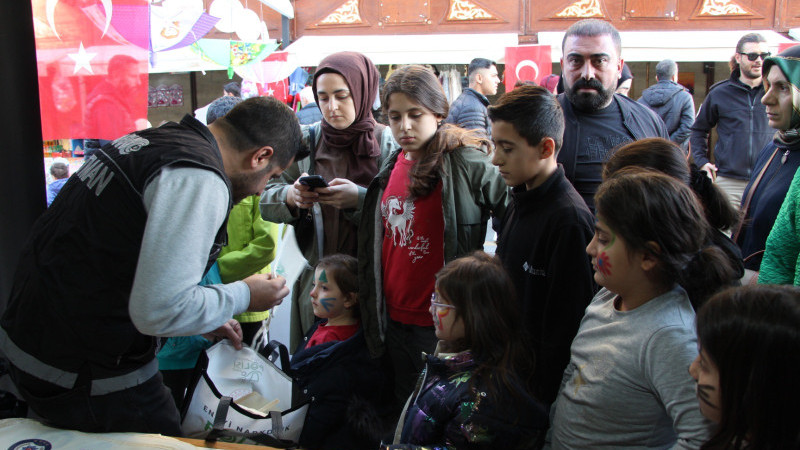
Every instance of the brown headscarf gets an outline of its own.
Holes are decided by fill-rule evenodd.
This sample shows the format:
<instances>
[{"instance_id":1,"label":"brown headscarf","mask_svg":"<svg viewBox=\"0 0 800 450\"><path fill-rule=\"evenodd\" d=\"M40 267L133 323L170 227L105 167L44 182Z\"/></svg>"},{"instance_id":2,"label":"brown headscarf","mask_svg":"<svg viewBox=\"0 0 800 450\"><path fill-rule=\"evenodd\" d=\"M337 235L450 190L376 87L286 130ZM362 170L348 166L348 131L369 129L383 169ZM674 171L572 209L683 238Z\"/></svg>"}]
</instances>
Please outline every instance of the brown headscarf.
<instances>
[{"instance_id":1,"label":"brown headscarf","mask_svg":"<svg viewBox=\"0 0 800 450\"><path fill-rule=\"evenodd\" d=\"M330 55L321 61L316 71L312 86L314 95L318 105L317 82L319 76L325 73L337 73L344 78L351 92L356 114L354 122L345 130L338 130L323 120L321 126L321 144L315 154L315 171L327 180L335 178L346 178L363 187L367 186L377 173L381 149L375 134L376 123L372 115L372 106L376 99L380 74L373 63L364 55L353 52L341 52ZM322 205L324 236L323 254L346 253L355 256L357 249L357 226L343 217L343 212L329 205Z\"/></svg>"},{"instance_id":2,"label":"brown headscarf","mask_svg":"<svg viewBox=\"0 0 800 450\"><path fill-rule=\"evenodd\" d=\"M322 139L326 147L333 151L342 151L346 150L357 156L376 158L380 155L380 146L374 134L376 123L372 115L372 106L376 99L380 75L373 63L364 55L354 52L340 52L330 55L322 60L316 71L312 86L315 99L319 102L317 94L317 81L319 76L325 73L337 73L344 78L350 89L355 108L356 116L354 121L347 129L339 130L322 120ZM351 180L359 184L358 169L351 164L350 171ZM368 184L374 173L363 184Z\"/></svg>"}]
</instances>

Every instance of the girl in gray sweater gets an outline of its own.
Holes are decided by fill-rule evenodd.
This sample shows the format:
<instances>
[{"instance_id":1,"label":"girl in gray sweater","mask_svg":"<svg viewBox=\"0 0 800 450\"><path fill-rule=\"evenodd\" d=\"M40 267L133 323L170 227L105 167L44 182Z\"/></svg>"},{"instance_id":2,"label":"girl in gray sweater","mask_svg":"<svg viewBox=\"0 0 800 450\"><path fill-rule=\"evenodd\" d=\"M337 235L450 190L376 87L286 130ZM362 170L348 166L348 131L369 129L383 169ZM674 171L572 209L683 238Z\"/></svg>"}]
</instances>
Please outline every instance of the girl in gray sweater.
<instances>
[{"instance_id":1,"label":"girl in gray sweater","mask_svg":"<svg viewBox=\"0 0 800 450\"><path fill-rule=\"evenodd\" d=\"M697 198L688 186L661 173L633 167L622 169L602 184L595 197L598 212L595 235L587 248L595 271L594 280L603 287L588 307L571 347L571 358L563 378L559 394L551 409L551 428L547 442L553 448L697 448L709 437L711 424L702 416L696 400L694 383L686 368L698 354L694 322L695 314L687 292L680 284L691 274L693 281L702 276L710 289L728 284L734 273L729 263L719 248L706 246L706 232L709 228Z\"/></svg>"}]
</instances>

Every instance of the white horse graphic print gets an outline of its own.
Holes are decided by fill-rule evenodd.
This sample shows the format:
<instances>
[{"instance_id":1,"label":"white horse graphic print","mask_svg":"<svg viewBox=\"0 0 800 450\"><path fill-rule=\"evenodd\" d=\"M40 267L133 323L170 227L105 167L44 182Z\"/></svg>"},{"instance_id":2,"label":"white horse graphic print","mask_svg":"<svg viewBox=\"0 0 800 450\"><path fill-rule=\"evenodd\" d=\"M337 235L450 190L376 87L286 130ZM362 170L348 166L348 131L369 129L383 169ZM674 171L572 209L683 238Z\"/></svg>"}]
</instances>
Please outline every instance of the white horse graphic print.
<instances>
[{"instance_id":1,"label":"white horse graphic print","mask_svg":"<svg viewBox=\"0 0 800 450\"><path fill-rule=\"evenodd\" d=\"M414 203L395 196L390 196L381 206L381 212L386 224L387 229L392 235L392 241L395 246L407 247L413 235L412 226L414 218Z\"/></svg>"}]
</instances>

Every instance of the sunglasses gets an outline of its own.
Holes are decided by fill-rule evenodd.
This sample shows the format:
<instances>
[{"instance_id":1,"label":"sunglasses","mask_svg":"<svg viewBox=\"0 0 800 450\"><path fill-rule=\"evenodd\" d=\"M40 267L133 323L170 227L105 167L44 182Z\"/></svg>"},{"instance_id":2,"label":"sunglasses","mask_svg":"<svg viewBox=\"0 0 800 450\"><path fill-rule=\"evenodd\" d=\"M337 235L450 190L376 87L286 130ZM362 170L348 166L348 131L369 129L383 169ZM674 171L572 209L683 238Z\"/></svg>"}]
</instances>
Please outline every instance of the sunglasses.
<instances>
[{"instance_id":1,"label":"sunglasses","mask_svg":"<svg viewBox=\"0 0 800 450\"><path fill-rule=\"evenodd\" d=\"M749 61L756 61L759 57L763 60L772 55L770 52L758 53L754 52L750 53L745 53L739 52L739 54L744 55L746 56Z\"/></svg>"},{"instance_id":2,"label":"sunglasses","mask_svg":"<svg viewBox=\"0 0 800 450\"><path fill-rule=\"evenodd\" d=\"M437 302L438 298L438 293L434 292L431 297L431 305L436 308L456 309L456 307L452 305L448 304L442 303Z\"/></svg>"}]
</instances>

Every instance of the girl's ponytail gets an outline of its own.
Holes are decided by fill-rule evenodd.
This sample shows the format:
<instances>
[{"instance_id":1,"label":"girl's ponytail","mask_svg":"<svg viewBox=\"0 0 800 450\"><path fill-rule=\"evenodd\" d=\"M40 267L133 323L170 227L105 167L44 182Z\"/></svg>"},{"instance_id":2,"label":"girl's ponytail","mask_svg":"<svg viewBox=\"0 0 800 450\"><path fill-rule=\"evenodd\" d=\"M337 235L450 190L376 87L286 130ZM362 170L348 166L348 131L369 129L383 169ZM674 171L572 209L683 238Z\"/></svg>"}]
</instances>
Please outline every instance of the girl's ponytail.
<instances>
[{"instance_id":1,"label":"girl's ponytail","mask_svg":"<svg viewBox=\"0 0 800 450\"><path fill-rule=\"evenodd\" d=\"M697 310L714 294L727 287L733 286L737 276L736 270L730 264L730 260L720 248L712 245L705 247L693 255L684 269L679 272L678 283L686 290L693 308Z\"/></svg>"},{"instance_id":2,"label":"girl's ponytail","mask_svg":"<svg viewBox=\"0 0 800 450\"><path fill-rule=\"evenodd\" d=\"M691 172L690 186L700 199L706 211L706 217L712 227L718 230L723 230L734 229L740 220L740 216L739 211L732 206L728 197L705 173L692 164L690 168Z\"/></svg>"}]
</instances>

